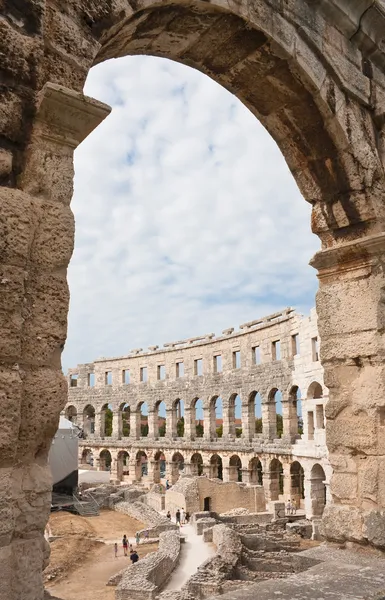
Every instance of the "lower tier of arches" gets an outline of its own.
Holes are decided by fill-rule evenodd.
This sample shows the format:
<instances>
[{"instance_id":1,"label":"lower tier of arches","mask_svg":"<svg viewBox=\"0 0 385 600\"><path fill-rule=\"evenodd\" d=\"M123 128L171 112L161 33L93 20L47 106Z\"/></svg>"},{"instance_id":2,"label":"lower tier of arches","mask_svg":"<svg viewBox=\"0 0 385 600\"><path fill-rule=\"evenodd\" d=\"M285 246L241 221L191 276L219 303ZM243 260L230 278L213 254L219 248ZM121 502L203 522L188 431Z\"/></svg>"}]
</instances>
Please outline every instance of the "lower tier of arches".
<instances>
[{"instance_id":1,"label":"lower tier of arches","mask_svg":"<svg viewBox=\"0 0 385 600\"><path fill-rule=\"evenodd\" d=\"M168 448L131 446L122 448L87 444L83 441L79 448L79 467L96 469L102 471L109 471L111 480L130 483L142 482L150 486L154 483L163 483L166 487L174 485L182 475L205 476L211 479L219 479L225 482L236 482L243 485L263 486L266 504L273 501L282 501L304 511L307 518L312 519L321 517L325 506L329 501L329 485L331 474L331 468L326 458L319 458L308 456L299 456L292 454L241 452L234 449L222 450L198 450L194 448Z\"/></svg>"}]
</instances>

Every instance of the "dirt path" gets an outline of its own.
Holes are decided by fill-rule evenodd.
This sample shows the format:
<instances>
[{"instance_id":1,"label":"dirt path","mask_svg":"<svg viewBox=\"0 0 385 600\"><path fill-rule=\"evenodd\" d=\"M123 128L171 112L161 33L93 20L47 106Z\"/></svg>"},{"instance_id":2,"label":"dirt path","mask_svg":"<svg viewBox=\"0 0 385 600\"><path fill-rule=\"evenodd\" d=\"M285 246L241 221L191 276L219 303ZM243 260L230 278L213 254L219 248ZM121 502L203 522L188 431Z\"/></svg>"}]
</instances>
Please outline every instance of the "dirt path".
<instances>
[{"instance_id":1,"label":"dirt path","mask_svg":"<svg viewBox=\"0 0 385 600\"><path fill-rule=\"evenodd\" d=\"M63 536L51 543L51 563L45 573L47 579L46 588L54 595L64 600L115 600L115 588L106 586L109 577L130 564L129 558L123 556L123 551L121 545L121 538L125 532L132 543L136 531L143 528L143 524L125 515L112 511L102 511L99 517L86 518L72 515L62 512L51 515L50 524L53 535ZM140 558L157 549L157 544L139 546L138 551ZM118 558L114 558L114 542L119 543ZM54 574L55 580L48 580Z\"/></svg>"}]
</instances>

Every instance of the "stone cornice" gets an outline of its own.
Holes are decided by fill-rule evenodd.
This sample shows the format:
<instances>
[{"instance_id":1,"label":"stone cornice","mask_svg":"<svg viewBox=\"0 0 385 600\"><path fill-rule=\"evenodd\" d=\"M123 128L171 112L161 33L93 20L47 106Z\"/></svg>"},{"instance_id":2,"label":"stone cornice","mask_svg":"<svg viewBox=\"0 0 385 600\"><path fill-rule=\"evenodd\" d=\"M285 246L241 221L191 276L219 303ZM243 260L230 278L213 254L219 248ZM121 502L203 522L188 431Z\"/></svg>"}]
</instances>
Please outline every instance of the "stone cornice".
<instances>
[{"instance_id":1,"label":"stone cornice","mask_svg":"<svg viewBox=\"0 0 385 600\"><path fill-rule=\"evenodd\" d=\"M321 278L333 275L333 274L356 270L370 265L375 257L385 253L385 233L378 234L351 241L337 247L322 250L316 253L309 264L319 271L319 277Z\"/></svg>"}]
</instances>

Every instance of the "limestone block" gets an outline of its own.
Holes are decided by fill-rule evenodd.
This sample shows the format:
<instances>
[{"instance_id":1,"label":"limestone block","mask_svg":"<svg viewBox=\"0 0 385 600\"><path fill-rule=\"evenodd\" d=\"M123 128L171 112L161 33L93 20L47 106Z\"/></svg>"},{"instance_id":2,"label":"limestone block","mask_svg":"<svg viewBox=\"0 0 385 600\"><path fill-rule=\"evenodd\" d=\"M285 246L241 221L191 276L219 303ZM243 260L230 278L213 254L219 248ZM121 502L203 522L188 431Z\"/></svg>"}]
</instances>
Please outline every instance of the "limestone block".
<instances>
[{"instance_id":1,"label":"limestone block","mask_svg":"<svg viewBox=\"0 0 385 600\"><path fill-rule=\"evenodd\" d=\"M29 251L38 217L32 198L28 195L18 190L14 190L9 188L0 187L0 202L1 206L0 227L0 255L4 263L10 262L16 266L24 266L29 254Z\"/></svg>"},{"instance_id":2,"label":"limestone block","mask_svg":"<svg viewBox=\"0 0 385 600\"><path fill-rule=\"evenodd\" d=\"M368 542L374 545L378 548L385 549L385 511L371 511L370 513L364 516L364 522L363 533Z\"/></svg>"},{"instance_id":3,"label":"limestone block","mask_svg":"<svg viewBox=\"0 0 385 600\"><path fill-rule=\"evenodd\" d=\"M59 203L51 202L41 202L40 207L41 215L34 239L31 251L31 258L36 265L40 265L45 268L53 268L66 267L71 257L73 251L74 225L74 219L73 214L70 208Z\"/></svg>"},{"instance_id":4,"label":"limestone block","mask_svg":"<svg viewBox=\"0 0 385 600\"><path fill-rule=\"evenodd\" d=\"M347 539L351 541L359 542L363 542L364 538L362 529L363 521L361 511L357 508L353 506L346 506L333 504L325 507L323 514L322 522L320 528L320 534L330 540L341 542Z\"/></svg>"},{"instance_id":5,"label":"limestone block","mask_svg":"<svg viewBox=\"0 0 385 600\"><path fill-rule=\"evenodd\" d=\"M357 499L358 490L358 486L357 475L350 473L339 473L341 472L333 474L331 481L331 487L333 495L340 500L349 500L353 501Z\"/></svg>"},{"instance_id":6,"label":"limestone block","mask_svg":"<svg viewBox=\"0 0 385 600\"><path fill-rule=\"evenodd\" d=\"M286 531L294 533L300 536L305 539L311 539L313 532L312 522L305 520L300 520L290 523L286 523Z\"/></svg>"},{"instance_id":7,"label":"limestone block","mask_svg":"<svg viewBox=\"0 0 385 600\"><path fill-rule=\"evenodd\" d=\"M60 354L66 338L68 305L69 301L69 292L66 277L66 272L58 271L54 273L41 272L28 280L27 293L29 316L25 322L24 331L26 338L23 348L23 358L33 364L55 364L59 369L60 365Z\"/></svg>"},{"instance_id":8,"label":"limestone block","mask_svg":"<svg viewBox=\"0 0 385 600\"><path fill-rule=\"evenodd\" d=\"M60 371L46 367L24 372L23 381L23 395L21 413L30 415L28 419L22 419L20 425L18 451L19 455L27 457L36 456L37 449L42 456L47 456L51 441L57 429L60 412L65 405L67 386L65 379Z\"/></svg>"},{"instance_id":9,"label":"limestone block","mask_svg":"<svg viewBox=\"0 0 385 600\"><path fill-rule=\"evenodd\" d=\"M16 445L15 440L18 439L21 420L22 388L22 381L18 370L4 367L0 367L0 419L1 425L0 448L0 466L8 467L16 452Z\"/></svg>"},{"instance_id":10,"label":"limestone block","mask_svg":"<svg viewBox=\"0 0 385 600\"><path fill-rule=\"evenodd\" d=\"M333 421L327 421L326 428L327 443L330 451L334 452L343 447L353 449L370 454L375 454L377 450L376 429L376 421L374 416L372 417L361 412L357 416L346 410Z\"/></svg>"}]
</instances>

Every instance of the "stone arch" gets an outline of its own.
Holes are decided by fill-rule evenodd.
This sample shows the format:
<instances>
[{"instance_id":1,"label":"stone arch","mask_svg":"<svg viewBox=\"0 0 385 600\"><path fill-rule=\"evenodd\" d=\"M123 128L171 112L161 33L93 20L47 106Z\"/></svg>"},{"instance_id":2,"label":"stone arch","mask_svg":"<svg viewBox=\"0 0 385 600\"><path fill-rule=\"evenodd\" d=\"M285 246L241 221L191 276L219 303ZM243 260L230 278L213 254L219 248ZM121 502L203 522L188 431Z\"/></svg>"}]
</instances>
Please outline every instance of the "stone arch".
<instances>
[{"instance_id":1,"label":"stone arch","mask_svg":"<svg viewBox=\"0 0 385 600\"><path fill-rule=\"evenodd\" d=\"M270 500L275 501L279 500L279 496L283 494L283 486L284 482L283 467L282 463L276 458L271 460L269 467L270 487L269 491L270 495Z\"/></svg>"},{"instance_id":2,"label":"stone arch","mask_svg":"<svg viewBox=\"0 0 385 600\"><path fill-rule=\"evenodd\" d=\"M210 476L211 478L215 478L223 480L223 465L222 458L217 454L213 454L210 459Z\"/></svg>"},{"instance_id":3,"label":"stone arch","mask_svg":"<svg viewBox=\"0 0 385 600\"><path fill-rule=\"evenodd\" d=\"M107 449L103 449L100 451L99 458L99 470L104 471L111 471L112 459L111 452Z\"/></svg>"},{"instance_id":4,"label":"stone arch","mask_svg":"<svg viewBox=\"0 0 385 600\"><path fill-rule=\"evenodd\" d=\"M147 476L148 474L148 458L146 453L142 450L138 450L136 454L135 481L140 481L141 480L143 476Z\"/></svg>"},{"instance_id":5,"label":"stone arch","mask_svg":"<svg viewBox=\"0 0 385 600\"><path fill-rule=\"evenodd\" d=\"M350 288L342 268L351 259L364 266L373 282L370 303L378 312L382 274L378 238L383 229L382 199L384 188L381 160L383 149L380 119L372 120L377 111L366 91L350 86L350 72L345 76L317 46L318 31L331 31L341 42L341 52L352 53L364 64L368 50L361 41L373 37L373 28L368 24L369 37L358 35L349 40L335 27L333 10L325 15L319 3L295 2L289 19L277 4L261 0L260 10L251 10L242 2L232 4L229 12L218 3L135 4L135 9L120 12L121 5L117 3L116 13L110 10L111 4L103 0L84 4L66 15L69 31L78 32L79 39L68 52L66 36L62 36L56 7L52 8L49 27L40 27L38 12L31 14L28 25L34 28L38 48L50 48L51 55L40 70L38 50L32 50L31 60L36 62L41 77L30 77L23 60L7 73L13 94L8 94L5 113L14 115L5 128L5 163L4 186L22 185L23 192L1 190L12 206L29 205L32 196L61 202L63 227L58 229L51 252L39 255L38 235L26 250L26 271L37 272L32 258L46 274L57 273L58 263L63 270L71 254L72 220L68 205L72 191L71 151L101 119L97 112L101 107L94 103L94 114L79 117L87 126L73 129L71 144L57 152L57 135L64 147L63 122L54 119L46 137L39 135L39 123L31 134L34 116L44 95L36 92L49 80L68 88L86 110L87 101L75 93L81 91L88 69L92 64L114 57L137 53L151 53L188 63L210 75L237 95L261 121L277 142L305 198L313 203L312 226L328 253L320 253L312 264L327 274L317 301L325 300L322 318L323 338L327 341L340 332ZM62 383L58 357L66 336L65 316L68 299L65 278L57 277L55 293L58 310L52 313L53 328L49 330L49 318L45 319L39 350L33 345L23 357L26 391L32 390L45 379L47 364L52 370L52 384L34 401L47 407L46 424L20 431L20 454L14 458L16 466L32 476L31 456L44 463L59 412L65 403L66 390ZM332 399L336 405L353 396L350 392L355 379L355 396L363 398L369 377L344 379L342 372L346 362L354 372L355 347L348 356L338 347L325 365L338 383ZM18 24L9 23L12 44L5 38L3 42L12 59L12 46L19 46L23 56L29 53L29 37L19 35ZM342 435L331 445L348 455L359 443L354 436ZM51 231L52 212L44 210L39 225L42 231ZM310 35L301 35L301 14L309 14ZM26 331L31 331L39 310L37 305L26 318ZM371 55L376 66L382 58L374 37ZM5 255L11 266L20 252L10 247ZM20 403L20 389L15 385L10 394L10 402ZM10 437L10 456L14 456L16 430ZM340 294L330 293L328 285L338 281ZM363 13L353 12L359 31ZM24 299L20 293L20 301L14 299L15 311L23 306ZM344 417L338 416L334 429L344 426ZM23 573L25 581L35 580L34 566L30 577ZM340 14L344 23L347 18L345 5ZM35 536L41 547L43 529ZM378 497L373 511L384 505ZM336 486L343 474L335 473ZM16 104L21 107L15 114L11 107ZM12 536L12 545L18 545L17 536ZM371 242L374 237L378 242L376 251ZM9 212L12 223L17 213ZM355 241L354 252L348 244ZM361 79L361 70L353 71ZM383 373L379 372L378 381L383 380ZM339 245L337 257L333 247ZM377 262L372 271L370 261ZM71 116L76 120L76 109ZM343 507L348 514L349 505Z\"/></svg>"},{"instance_id":6,"label":"stone arch","mask_svg":"<svg viewBox=\"0 0 385 600\"><path fill-rule=\"evenodd\" d=\"M122 450L118 452L117 459L117 478L119 481L123 481L125 476L129 476L129 454L126 450Z\"/></svg>"},{"instance_id":7,"label":"stone arch","mask_svg":"<svg viewBox=\"0 0 385 600\"><path fill-rule=\"evenodd\" d=\"M129 437L130 433L130 420L131 412L130 405L126 402L122 402L119 407L119 430L118 437Z\"/></svg>"},{"instance_id":8,"label":"stone arch","mask_svg":"<svg viewBox=\"0 0 385 600\"><path fill-rule=\"evenodd\" d=\"M313 381L309 386L307 392L307 398L310 399L321 399L323 396L323 389L320 383L316 381Z\"/></svg>"},{"instance_id":9,"label":"stone arch","mask_svg":"<svg viewBox=\"0 0 385 600\"><path fill-rule=\"evenodd\" d=\"M183 439L185 432L185 426L184 405L184 401L179 398L173 402L172 409L172 437L174 438L178 437Z\"/></svg>"},{"instance_id":10,"label":"stone arch","mask_svg":"<svg viewBox=\"0 0 385 600\"><path fill-rule=\"evenodd\" d=\"M319 463L313 464L310 474L310 492L312 511L312 516L321 517L323 513L326 503L326 487L325 482L326 476L323 467Z\"/></svg>"},{"instance_id":11,"label":"stone arch","mask_svg":"<svg viewBox=\"0 0 385 600\"><path fill-rule=\"evenodd\" d=\"M346 132L332 121L336 110L330 103L330 93L322 92L320 86L324 79L318 73L324 69L323 64L314 58L312 62L300 63L294 50L295 44L284 43L279 28L274 28L274 11L264 3L263 10L254 12L250 20L243 20L234 5L230 12L217 3L205 4L204 8L198 1L192 5L149 5L123 18L117 15L110 30L103 30L103 42L94 63L131 54L152 54L148 47L148 39L156 40L156 55L184 62L183 44L187 42L184 22L193 23L194 39L185 57L188 64L207 74L239 97L257 117L277 142L305 198L318 202L327 202L349 187L349 175L359 175L359 170L352 157L342 157L342 152L350 144ZM170 18L173 24L173 38L181 41L177 44L170 44L167 28ZM327 224L332 230L338 226L336 217L326 214ZM295 26L286 21L285 27L291 38L296 36ZM328 78L328 84L336 94L337 84ZM221 31L225 26L227 32L224 40Z\"/></svg>"},{"instance_id":12,"label":"stone arch","mask_svg":"<svg viewBox=\"0 0 385 600\"><path fill-rule=\"evenodd\" d=\"M94 463L93 450L90 448L83 448L81 456L81 465L88 465L92 467L95 466Z\"/></svg>"},{"instance_id":13,"label":"stone arch","mask_svg":"<svg viewBox=\"0 0 385 600\"><path fill-rule=\"evenodd\" d=\"M83 411L83 434L85 438L91 435L93 436L95 433L95 408L91 404L87 404Z\"/></svg>"},{"instance_id":14,"label":"stone arch","mask_svg":"<svg viewBox=\"0 0 385 600\"><path fill-rule=\"evenodd\" d=\"M229 432L230 436L234 438L238 438L242 436L242 403L241 398L238 393L234 393L229 397L228 410Z\"/></svg>"},{"instance_id":15,"label":"stone arch","mask_svg":"<svg viewBox=\"0 0 385 600\"><path fill-rule=\"evenodd\" d=\"M249 476L250 484L256 485L263 485L263 469L261 461L258 457L253 457L249 462Z\"/></svg>"},{"instance_id":16,"label":"stone arch","mask_svg":"<svg viewBox=\"0 0 385 600\"><path fill-rule=\"evenodd\" d=\"M203 459L201 454L199 453L194 453L191 457L190 464L191 462L191 474L196 476L200 476L203 475Z\"/></svg>"},{"instance_id":17,"label":"stone arch","mask_svg":"<svg viewBox=\"0 0 385 600\"><path fill-rule=\"evenodd\" d=\"M230 457L229 464L229 481L233 481L242 482L242 462L239 456L237 455L233 455Z\"/></svg>"},{"instance_id":18,"label":"stone arch","mask_svg":"<svg viewBox=\"0 0 385 600\"><path fill-rule=\"evenodd\" d=\"M153 471L153 477L154 483L160 483L160 480L165 477L166 473L166 457L163 450L157 450L154 455L152 463Z\"/></svg>"},{"instance_id":19,"label":"stone arch","mask_svg":"<svg viewBox=\"0 0 385 600\"><path fill-rule=\"evenodd\" d=\"M72 422L73 424L77 424L77 420L78 412L76 406L72 405L68 405L65 410L65 418Z\"/></svg>"},{"instance_id":20,"label":"stone arch","mask_svg":"<svg viewBox=\"0 0 385 600\"><path fill-rule=\"evenodd\" d=\"M205 429L204 414L204 404L202 399L198 397L193 399L191 406L191 435L192 439L199 438L203 437Z\"/></svg>"},{"instance_id":21,"label":"stone arch","mask_svg":"<svg viewBox=\"0 0 385 600\"><path fill-rule=\"evenodd\" d=\"M290 489L290 500L295 502L298 509L300 507L305 497L304 472L302 465L298 461L294 461L290 466L290 480L291 484Z\"/></svg>"},{"instance_id":22,"label":"stone arch","mask_svg":"<svg viewBox=\"0 0 385 600\"><path fill-rule=\"evenodd\" d=\"M262 434L263 430L262 415L262 401L261 396L259 392L254 390L249 394L248 401L248 425L250 440L256 435Z\"/></svg>"}]
</instances>

